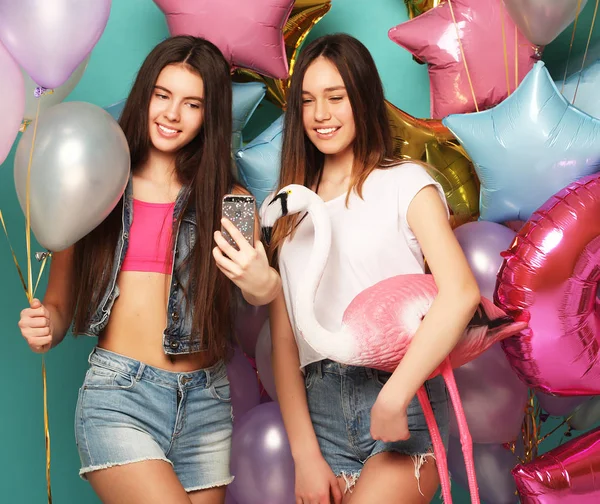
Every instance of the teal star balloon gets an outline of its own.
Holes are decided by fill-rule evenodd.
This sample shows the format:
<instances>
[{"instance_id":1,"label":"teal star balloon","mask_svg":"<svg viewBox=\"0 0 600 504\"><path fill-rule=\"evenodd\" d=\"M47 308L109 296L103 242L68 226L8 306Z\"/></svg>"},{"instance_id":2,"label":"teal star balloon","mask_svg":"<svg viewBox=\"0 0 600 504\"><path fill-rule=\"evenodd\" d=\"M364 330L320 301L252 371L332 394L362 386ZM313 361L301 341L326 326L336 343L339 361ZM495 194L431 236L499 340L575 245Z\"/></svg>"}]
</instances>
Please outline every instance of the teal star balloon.
<instances>
[{"instance_id":1,"label":"teal star balloon","mask_svg":"<svg viewBox=\"0 0 600 504\"><path fill-rule=\"evenodd\" d=\"M283 114L274 121L268 128L236 153L236 162L240 179L255 197L259 207L266 197L276 188L279 179L282 143L283 123Z\"/></svg>"},{"instance_id":2,"label":"teal star balloon","mask_svg":"<svg viewBox=\"0 0 600 504\"><path fill-rule=\"evenodd\" d=\"M543 62L537 62L516 90L500 104L491 109L477 113L449 115L442 122L454 134L465 149L473 163L481 184L480 219L497 222L516 220L525 220L550 197L577 179L600 170L600 122L572 105L562 96L552 80Z\"/></svg>"}]
</instances>

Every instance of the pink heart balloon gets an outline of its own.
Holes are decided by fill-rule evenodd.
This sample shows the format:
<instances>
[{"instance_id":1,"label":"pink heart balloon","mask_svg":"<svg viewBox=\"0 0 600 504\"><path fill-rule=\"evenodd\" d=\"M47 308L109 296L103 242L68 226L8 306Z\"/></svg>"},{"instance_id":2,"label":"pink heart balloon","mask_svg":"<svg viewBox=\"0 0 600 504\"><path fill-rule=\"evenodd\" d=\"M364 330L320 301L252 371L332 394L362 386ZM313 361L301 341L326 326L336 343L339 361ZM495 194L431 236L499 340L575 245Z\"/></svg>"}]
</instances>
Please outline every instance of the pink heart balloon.
<instances>
[{"instance_id":1,"label":"pink heart balloon","mask_svg":"<svg viewBox=\"0 0 600 504\"><path fill-rule=\"evenodd\" d=\"M504 100L509 93L515 89L539 57L538 48L529 42L521 33L517 31L517 43L515 48L515 24L502 7L502 0L454 0L442 4L409 21L403 23L389 30L389 38L406 49L421 60L427 62L429 71L431 100L431 117L442 118L450 114L473 112L476 108L475 102L480 110L490 108ZM505 37L502 36L502 18L504 22ZM507 65L503 56L505 49L507 58ZM468 75L465 66L465 59L469 70ZM518 70L515 76L515 64Z\"/></svg>"},{"instance_id":2,"label":"pink heart balloon","mask_svg":"<svg viewBox=\"0 0 600 504\"><path fill-rule=\"evenodd\" d=\"M154 0L158 7L164 12L171 35L192 35L204 38L216 44L233 67L243 67L274 78L283 79L288 77L288 65L282 31L294 5L295 0Z\"/></svg>"},{"instance_id":3,"label":"pink heart balloon","mask_svg":"<svg viewBox=\"0 0 600 504\"><path fill-rule=\"evenodd\" d=\"M52 89L62 85L82 62L98 41L107 23L112 0L96 0L90 1L70 0L19 0L0 2L0 40L15 59L38 85Z\"/></svg>"},{"instance_id":4,"label":"pink heart balloon","mask_svg":"<svg viewBox=\"0 0 600 504\"><path fill-rule=\"evenodd\" d=\"M9 152L18 133L23 117L25 108L24 81L22 74L17 64L2 44L0 42L0 95L2 102L2 117L0 121L0 164L4 162Z\"/></svg>"},{"instance_id":5,"label":"pink heart balloon","mask_svg":"<svg viewBox=\"0 0 600 504\"><path fill-rule=\"evenodd\" d=\"M546 45L553 41L575 18L577 14L585 7L587 0L503 0L510 15L521 31L531 43L542 45Z\"/></svg>"}]
</instances>

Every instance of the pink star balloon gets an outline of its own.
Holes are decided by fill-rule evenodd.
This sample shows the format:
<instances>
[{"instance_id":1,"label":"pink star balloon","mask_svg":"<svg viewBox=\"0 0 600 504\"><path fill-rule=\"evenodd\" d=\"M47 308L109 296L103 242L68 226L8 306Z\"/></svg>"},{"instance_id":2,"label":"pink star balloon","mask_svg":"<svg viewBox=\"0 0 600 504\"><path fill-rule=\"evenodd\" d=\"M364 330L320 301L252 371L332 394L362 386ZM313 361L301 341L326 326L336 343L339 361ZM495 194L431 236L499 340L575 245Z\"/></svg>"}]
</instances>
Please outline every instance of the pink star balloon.
<instances>
[{"instance_id":1,"label":"pink star balloon","mask_svg":"<svg viewBox=\"0 0 600 504\"><path fill-rule=\"evenodd\" d=\"M202 37L216 44L232 66L246 68L267 76L279 79L287 79L289 71L282 31L296 0L153 0L165 15L171 35L192 35Z\"/></svg>"},{"instance_id":2,"label":"pink star balloon","mask_svg":"<svg viewBox=\"0 0 600 504\"><path fill-rule=\"evenodd\" d=\"M391 40L403 47L428 64L430 80L431 114L432 118L442 118L450 114L472 112L477 109L474 99L480 110L490 108L502 101L517 85L529 71L540 56L540 48L532 44L520 33L504 8L501 0L450 0L411 20L390 29L388 34ZM465 67L464 58L468 66L469 76ZM517 46L515 49L515 32L517 36ZM515 58L518 70L515 76Z\"/></svg>"}]
</instances>

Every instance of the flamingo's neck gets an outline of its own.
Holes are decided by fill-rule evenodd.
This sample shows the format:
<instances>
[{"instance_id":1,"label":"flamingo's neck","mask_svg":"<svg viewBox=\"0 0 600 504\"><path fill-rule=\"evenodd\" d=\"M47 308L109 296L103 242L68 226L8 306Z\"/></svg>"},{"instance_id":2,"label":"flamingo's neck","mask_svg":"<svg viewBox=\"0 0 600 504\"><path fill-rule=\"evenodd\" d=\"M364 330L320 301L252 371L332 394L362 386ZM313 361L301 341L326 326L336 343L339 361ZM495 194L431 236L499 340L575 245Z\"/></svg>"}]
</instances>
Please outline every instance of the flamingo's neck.
<instances>
[{"instance_id":1,"label":"flamingo's neck","mask_svg":"<svg viewBox=\"0 0 600 504\"><path fill-rule=\"evenodd\" d=\"M306 274L298 287L296 299L296 320L298 328L303 337L310 347L325 358L344 363L349 364L354 354L354 340L347 335L345 330L334 332L329 331L318 322L314 308L316 293L326 266L331 246L331 221L324 202L315 194L307 210L312 220L314 228L314 240L306 270Z\"/></svg>"}]
</instances>

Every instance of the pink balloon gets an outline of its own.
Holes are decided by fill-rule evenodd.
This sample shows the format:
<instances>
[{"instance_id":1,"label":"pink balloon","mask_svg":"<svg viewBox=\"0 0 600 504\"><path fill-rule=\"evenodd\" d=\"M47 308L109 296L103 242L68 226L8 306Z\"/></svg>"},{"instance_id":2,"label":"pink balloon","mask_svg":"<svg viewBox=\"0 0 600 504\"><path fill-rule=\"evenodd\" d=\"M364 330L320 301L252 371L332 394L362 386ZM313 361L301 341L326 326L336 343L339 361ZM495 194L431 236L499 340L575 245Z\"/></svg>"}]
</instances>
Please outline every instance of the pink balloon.
<instances>
[{"instance_id":1,"label":"pink balloon","mask_svg":"<svg viewBox=\"0 0 600 504\"><path fill-rule=\"evenodd\" d=\"M503 347L515 371L530 387L558 395L594 395L600 393L600 301L597 296L600 277L600 173L581 179L560 191L537 210L517 235L511 247L505 254L505 260L499 272L496 302L508 313L521 320L528 320L529 327L517 336L504 340Z\"/></svg>"},{"instance_id":2,"label":"pink balloon","mask_svg":"<svg viewBox=\"0 0 600 504\"><path fill-rule=\"evenodd\" d=\"M164 12L171 35L192 35L205 38L217 45L232 66L247 68L264 75L280 79L288 78L288 65L282 31L294 5L294 0L180 0L154 0L158 7Z\"/></svg>"},{"instance_id":3,"label":"pink balloon","mask_svg":"<svg viewBox=\"0 0 600 504\"><path fill-rule=\"evenodd\" d=\"M2 116L0 120L0 164L3 163L11 149L20 127L23 117L25 108L24 81L22 74L17 64L2 44L0 42L0 95L2 102Z\"/></svg>"},{"instance_id":4,"label":"pink balloon","mask_svg":"<svg viewBox=\"0 0 600 504\"><path fill-rule=\"evenodd\" d=\"M431 117L442 118L450 114L472 112L476 110L461 50L467 63L476 102L480 110L490 108L504 100L529 71L539 56L539 49L518 32L517 47L515 48L515 24L502 7L502 0L452 0L451 4L458 28L454 24L449 1L389 30L389 38L409 51L418 58L428 63L431 95ZM501 16L503 16L506 42L506 51L508 63L508 83L503 55L504 45L502 34ZM515 77L515 50L519 71Z\"/></svg>"},{"instance_id":5,"label":"pink balloon","mask_svg":"<svg viewBox=\"0 0 600 504\"><path fill-rule=\"evenodd\" d=\"M53 89L66 82L69 77L82 62L98 41L107 23L112 0L95 0L91 1L71 0L19 0L0 2L0 39L15 59L38 85Z\"/></svg>"},{"instance_id":6,"label":"pink balloon","mask_svg":"<svg viewBox=\"0 0 600 504\"><path fill-rule=\"evenodd\" d=\"M600 428L580 436L544 454L527 464L523 465L517 465L512 472L522 504L590 504L600 502Z\"/></svg>"}]
</instances>

